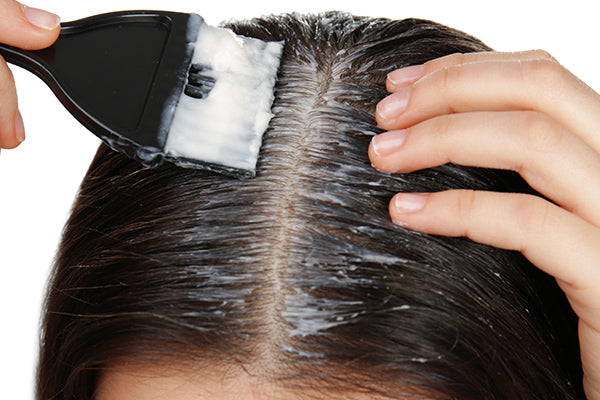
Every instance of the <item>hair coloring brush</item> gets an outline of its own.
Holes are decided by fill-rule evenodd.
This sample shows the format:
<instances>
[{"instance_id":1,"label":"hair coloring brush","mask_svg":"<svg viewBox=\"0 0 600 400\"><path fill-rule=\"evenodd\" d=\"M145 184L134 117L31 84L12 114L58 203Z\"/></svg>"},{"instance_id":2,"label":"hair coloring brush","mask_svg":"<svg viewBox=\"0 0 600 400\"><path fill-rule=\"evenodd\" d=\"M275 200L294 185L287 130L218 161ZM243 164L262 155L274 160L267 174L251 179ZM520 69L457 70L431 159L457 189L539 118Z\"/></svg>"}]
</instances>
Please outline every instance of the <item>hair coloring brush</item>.
<instances>
[{"instance_id":1,"label":"hair coloring brush","mask_svg":"<svg viewBox=\"0 0 600 400\"><path fill-rule=\"evenodd\" d=\"M271 118L274 87L283 46L281 42L267 42L235 35L230 30L208 26L199 15L161 11L125 11L98 15L63 24L59 38L51 48L35 51L27 51L0 44L0 52L7 61L29 70L45 82L71 114L113 149L124 153L150 167L158 166L166 160L183 167L207 169L240 177L254 177L262 136Z\"/></svg>"}]
</instances>

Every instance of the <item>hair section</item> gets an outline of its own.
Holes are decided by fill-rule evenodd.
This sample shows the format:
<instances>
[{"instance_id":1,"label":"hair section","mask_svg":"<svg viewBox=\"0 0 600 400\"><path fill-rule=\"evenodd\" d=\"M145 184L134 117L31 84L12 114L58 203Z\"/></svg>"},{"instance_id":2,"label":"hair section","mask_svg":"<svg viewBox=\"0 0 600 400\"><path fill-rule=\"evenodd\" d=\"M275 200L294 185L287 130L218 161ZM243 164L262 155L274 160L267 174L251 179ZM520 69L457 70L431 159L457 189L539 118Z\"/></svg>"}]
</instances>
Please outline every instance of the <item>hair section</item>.
<instances>
[{"instance_id":1,"label":"hair section","mask_svg":"<svg viewBox=\"0 0 600 400\"><path fill-rule=\"evenodd\" d=\"M265 134L256 179L242 180L167 166L152 171L102 146L90 167L67 224L49 288L44 323L38 387L38 399L92 399L99 372L117 360L166 360L241 366L289 389L318 388L325 395L336 389L370 393L397 398L426 396L447 399L571 399L582 398L575 318L554 280L537 270L518 253L496 249L461 238L434 237L393 226L386 211L390 197L398 191L434 191L457 188L505 191L530 191L515 173L448 165L400 176L379 173L368 164L367 147L372 136L380 132L373 118L375 104L386 95L383 84L389 71L452 53L488 50L481 42L463 33L428 21L374 19L333 12L316 15L281 15L228 24L236 33L267 40L285 40L285 44L270 127Z\"/></svg>"}]
</instances>

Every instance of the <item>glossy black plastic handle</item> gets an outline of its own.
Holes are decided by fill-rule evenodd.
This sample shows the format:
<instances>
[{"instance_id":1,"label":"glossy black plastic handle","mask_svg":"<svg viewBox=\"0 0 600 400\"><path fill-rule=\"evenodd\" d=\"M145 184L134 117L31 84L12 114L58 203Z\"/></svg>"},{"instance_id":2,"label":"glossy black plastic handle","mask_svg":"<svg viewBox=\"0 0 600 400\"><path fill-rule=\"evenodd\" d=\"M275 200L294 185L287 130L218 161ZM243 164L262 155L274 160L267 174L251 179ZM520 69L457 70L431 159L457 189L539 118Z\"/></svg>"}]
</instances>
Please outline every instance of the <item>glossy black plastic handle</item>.
<instances>
[{"instance_id":1,"label":"glossy black plastic handle","mask_svg":"<svg viewBox=\"0 0 600 400\"><path fill-rule=\"evenodd\" d=\"M28 51L0 44L0 52L8 62L24 68L41 78L50 88L65 107L85 126L114 148L124 152L148 165L162 163L161 154L168 129L168 104L176 93L182 93L191 56L187 45L190 39L189 14L163 11L143 11L125 11L98 15L63 24L59 38L50 48L36 51Z\"/></svg>"}]
</instances>

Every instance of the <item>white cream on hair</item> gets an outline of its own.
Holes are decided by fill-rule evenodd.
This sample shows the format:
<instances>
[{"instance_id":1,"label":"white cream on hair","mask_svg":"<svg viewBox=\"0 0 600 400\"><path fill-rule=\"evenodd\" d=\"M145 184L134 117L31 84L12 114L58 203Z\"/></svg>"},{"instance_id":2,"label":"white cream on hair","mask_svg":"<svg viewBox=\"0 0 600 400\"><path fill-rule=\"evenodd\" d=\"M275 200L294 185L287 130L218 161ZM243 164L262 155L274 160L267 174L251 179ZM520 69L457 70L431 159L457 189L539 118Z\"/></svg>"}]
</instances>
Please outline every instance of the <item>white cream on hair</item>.
<instances>
[{"instance_id":1,"label":"white cream on hair","mask_svg":"<svg viewBox=\"0 0 600 400\"><path fill-rule=\"evenodd\" d=\"M258 39L239 36L228 29L215 27L202 23L195 43L192 63L208 67L202 73L215 79L215 85L206 97L198 99L182 93L177 106L164 150L168 155L205 161L241 169L255 169L263 134L272 118L271 107L274 97L274 87L283 47L283 42L265 42Z\"/></svg>"}]
</instances>

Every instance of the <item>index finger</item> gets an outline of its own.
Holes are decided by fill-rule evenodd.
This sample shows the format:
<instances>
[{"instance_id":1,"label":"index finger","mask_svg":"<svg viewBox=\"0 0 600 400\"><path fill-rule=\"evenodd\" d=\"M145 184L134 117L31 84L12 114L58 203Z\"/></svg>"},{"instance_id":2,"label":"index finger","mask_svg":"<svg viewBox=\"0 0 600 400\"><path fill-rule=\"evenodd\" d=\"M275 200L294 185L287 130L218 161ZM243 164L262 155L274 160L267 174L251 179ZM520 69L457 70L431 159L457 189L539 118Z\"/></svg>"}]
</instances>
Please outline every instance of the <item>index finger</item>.
<instances>
[{"instance_id":1,"label":"index finger","mask_svg":"<svg viewBox=\"0 0 600 400\"><path fill-rule=\"evenodd\" d=\"M386 82L386 89L392 93L396 92L413 83L422 77L444 68L470 63L488 61L545 60L555 60L547 51L541 50L528 50L517 52L498 52L492 51L469 53L456 53L431 60L421 65L416 65L396 70L388 74Z\"/></svg>"},{"instance_id":2,"label":"index finger","mask_svg":"<svg viewBox=\"0 0 600 400\"><path fill-rule=\"evenodd\" d=\"M428 73L411 85L401 89L380 102L377 107L377 122L383 128L389 130L402 129L431 118L446 114L477 111L535 110L546 114L577 135L595 150L600 152L600 135L597 135L596 128L600 123L600 96L555 61L550 59L502 59L485 60L492 56L484 53L482 61L446 66ZM444 65L449 60L440 60L437 65Z\"/></svg>"}]
</instances>

